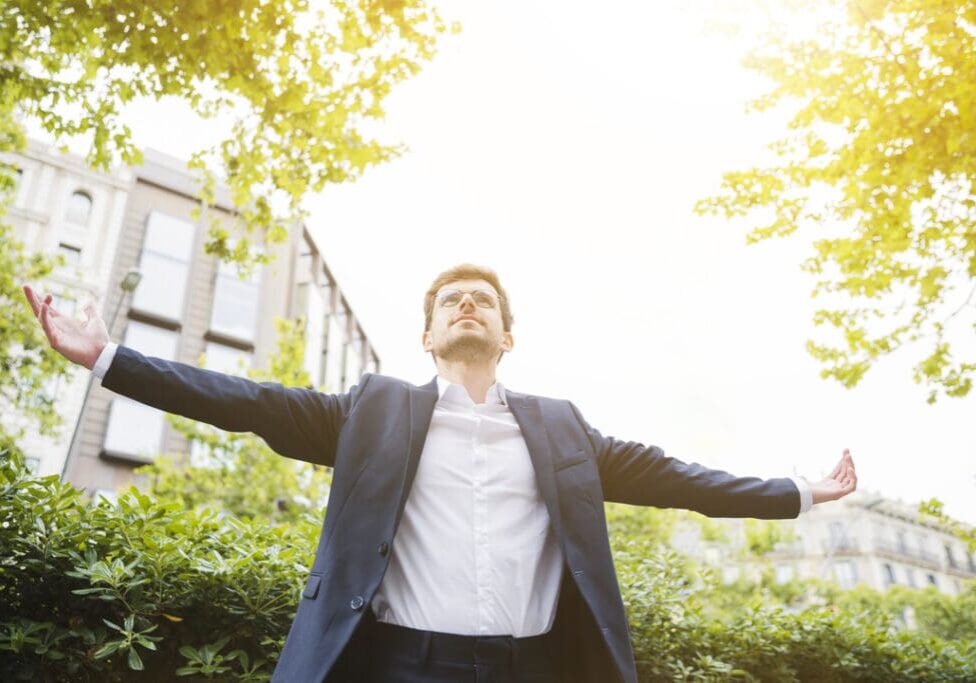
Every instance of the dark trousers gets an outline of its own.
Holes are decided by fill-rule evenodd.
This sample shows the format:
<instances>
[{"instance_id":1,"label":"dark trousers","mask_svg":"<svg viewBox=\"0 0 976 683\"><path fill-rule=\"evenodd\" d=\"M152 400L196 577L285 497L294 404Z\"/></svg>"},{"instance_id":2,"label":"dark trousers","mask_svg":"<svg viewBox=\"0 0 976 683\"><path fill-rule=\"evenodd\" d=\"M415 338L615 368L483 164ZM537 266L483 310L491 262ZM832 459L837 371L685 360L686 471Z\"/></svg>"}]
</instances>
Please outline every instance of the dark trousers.
<instances>
[{"instance_id":1,"label":"dark trousers","mask_svg":"<svg viewBox=\"0 0 976 683\"><path fill-rule=\"evenodd\" d=\"M330 683L557 683L555 656L551 634L525 638L515 638L507 636L463 636L411 629L377 622L371 612L368 612L328 678Z\"/></svg>"}]
</instances>

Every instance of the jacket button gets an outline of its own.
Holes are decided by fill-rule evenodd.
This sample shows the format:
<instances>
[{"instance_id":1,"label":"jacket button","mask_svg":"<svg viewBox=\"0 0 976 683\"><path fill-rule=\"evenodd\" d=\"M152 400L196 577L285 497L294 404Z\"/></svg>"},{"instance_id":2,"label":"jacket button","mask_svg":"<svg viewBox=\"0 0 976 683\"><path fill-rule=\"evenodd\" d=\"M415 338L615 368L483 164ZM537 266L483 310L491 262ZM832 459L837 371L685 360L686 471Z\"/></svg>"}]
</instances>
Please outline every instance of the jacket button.
<instances>
[{"instance_id":1,"label":"jacket button","mask_svg":"<svg viewBox=\"0 0 976 683\"><path fill-rule=\"evenodd\" d=\"M353 610L360 610L363 606L365 602L362 596L356 595L350 602L350 608Z\"/></svg>"},{"instance_id":2,"label":"jacket button","mask_svg":"<svg viewBox=\"0 0 976 683\"><path fill-rule=\"evenodd\" d=\"M377 548L378 553L382 556L386 556L389 550L389 544L384 541L379 544Z\"/></svg>"}]
</instances>

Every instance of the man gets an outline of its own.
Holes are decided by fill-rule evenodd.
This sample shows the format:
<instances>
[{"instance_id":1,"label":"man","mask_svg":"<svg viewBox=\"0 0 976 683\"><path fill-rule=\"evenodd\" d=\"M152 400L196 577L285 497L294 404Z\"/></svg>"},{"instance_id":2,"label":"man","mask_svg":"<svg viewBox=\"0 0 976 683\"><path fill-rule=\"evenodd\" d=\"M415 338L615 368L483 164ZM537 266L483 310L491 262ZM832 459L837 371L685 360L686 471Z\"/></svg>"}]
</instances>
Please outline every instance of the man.
<instances>
[{"instance_id":1,"label":"man","mask_svg":"<svg viewBox=\"0 0 976 683\"><path fill-rule=\"evenodd\" d=\"M282 455L334 467L333 489L316 556L273 680L282 682L363 681L429 682L466 681L637 681L627 623L611 556L603 509L603 501L687 508L713 516L791 518L813 504L845 496L856 488L855 468L847 450L830 476L814 484L786 479L742 478L669 458L658 448L606 437L588 425L571 402L515 393L496 381L497 362L514 346L509 298L492 270L464 264L439 275L426 294L423 348L433 355L438 375L424 387L379 375L365 375L349 393L334 395L252 381L153 358L110 342L103 322L90 304L83 322L61 316L29 287L23 288L53 347L74 362L92 369L105 387L152 406L234 431L254 431Z\"/></svg>"}]
</instances>

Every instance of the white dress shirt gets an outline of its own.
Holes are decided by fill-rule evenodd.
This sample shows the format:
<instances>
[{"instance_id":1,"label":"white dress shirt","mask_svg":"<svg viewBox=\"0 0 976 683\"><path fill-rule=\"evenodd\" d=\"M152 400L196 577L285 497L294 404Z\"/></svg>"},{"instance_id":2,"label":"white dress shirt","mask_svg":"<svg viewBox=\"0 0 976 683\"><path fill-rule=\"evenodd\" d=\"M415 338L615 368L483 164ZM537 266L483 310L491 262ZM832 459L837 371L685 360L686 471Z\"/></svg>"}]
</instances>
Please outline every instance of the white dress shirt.
<instances>
[{"instance_id":1,"label":"white dress shirt","mask_svg":"<svg viewBox=\"0 0 976 683\"><path fill-rule=\"evenodd\" d=\"M465 387L437 377L439 395L415 475L392 546L389 566L371 605L379 620L411 628L466 635L508 635L526 637L548 632L554 620L563 566L562 553L536 482L534 469L522 433L506 402L504 387L497 382L490 387L484 404L474 404ZM92 372L101 380L112 363L117 345L109 342L97 360ZM800 493L800 513L812 507L811 486L800 477L793 479Z\"/></svg>"},{"instance_id":2,"label":"white dress shirt","mask_svg":"<svg viewBox=\"0 0 976 683\"><path fill-rule=\"evenodd\" d=\"M564 559L535 479L534 469L521 430L506 403L503 385L496 383L489 389L485 404L475 404L464 387L437 377L439 394L416 473L392 546L390 564L371 605L379 620L411 628L466 635L511 635L522 638L547 632L553 624Z\"/></svg>"}]
</instances>

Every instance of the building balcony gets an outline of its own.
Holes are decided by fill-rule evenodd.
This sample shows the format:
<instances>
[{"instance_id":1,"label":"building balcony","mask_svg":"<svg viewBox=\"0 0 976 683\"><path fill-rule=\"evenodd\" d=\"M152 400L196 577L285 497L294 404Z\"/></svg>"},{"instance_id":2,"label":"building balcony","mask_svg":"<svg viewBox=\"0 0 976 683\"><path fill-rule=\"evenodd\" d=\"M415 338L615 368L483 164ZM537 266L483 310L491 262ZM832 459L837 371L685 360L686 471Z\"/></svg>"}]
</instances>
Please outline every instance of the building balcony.
<instances>
[{"instance_id":1,"label":"building balcony","mask_svg":"<svg viewBox=\"0 0 976 683\"><path fill-rule=\"evenodd\" d=\"M921 566L930 569L942 569L942 564L938 555L919 548L911 548L907 546L888 542L880 539L875 539L874 544L874 551L878 554L888 558Z\"/></svg>"},{"instance_id":2,"label":"building balcony","mask_svg":"<svg viewBox=\"0 0 976 683\"><path fill-rule=\"evenodd\" d=\"M834 556L841 555L851 555L860 554L860 548L857 539L849 538L829 538L823 542L822 546L825 554Z\"/></svg>"},{"instance_id":3,"label":"building balcony","mask_svg":"<svg viewBox=\"0 0 976 683\"><path fill-rule=\"evenodd\" d=\"M967 563L952 557L947 557L944 570L948 573L965 579L976 577L976 564L971 561Z\"/></svg>"}]
</instances>

